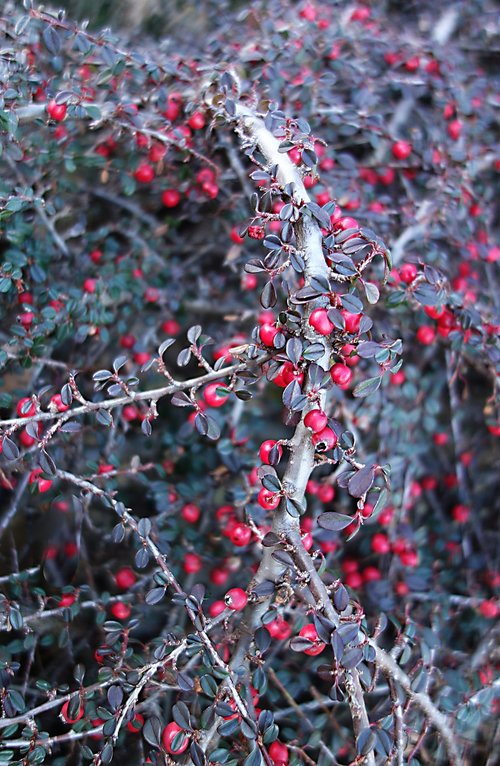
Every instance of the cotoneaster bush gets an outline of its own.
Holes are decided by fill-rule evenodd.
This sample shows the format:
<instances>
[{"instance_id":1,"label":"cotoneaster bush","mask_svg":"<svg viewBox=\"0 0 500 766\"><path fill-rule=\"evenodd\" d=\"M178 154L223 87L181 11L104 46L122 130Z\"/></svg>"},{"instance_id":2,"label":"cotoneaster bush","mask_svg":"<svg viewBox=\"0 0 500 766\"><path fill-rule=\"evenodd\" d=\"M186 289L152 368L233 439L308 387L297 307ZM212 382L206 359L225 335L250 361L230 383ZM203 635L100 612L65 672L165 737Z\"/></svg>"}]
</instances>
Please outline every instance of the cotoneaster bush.
<instances>
[{"instance_id":1,"label":"cotoneaster bush","mask_svg":"<svg viewBox=\"0 0 500 766\"><path fill-rule=\"evenodd\" d=\"M491 764L494 750L495 681L499 574L496 562L498 500L498 285L493 203L500 159L494 147L498 90L487 51L495 39L494 7L485 1L434 4L255 2L238 11L207 3L214 32L205 40L128 41L27 2L3 6L0 69L1 374L0 663L0 763L245 764Z\"/></svg>"}]
</instances>

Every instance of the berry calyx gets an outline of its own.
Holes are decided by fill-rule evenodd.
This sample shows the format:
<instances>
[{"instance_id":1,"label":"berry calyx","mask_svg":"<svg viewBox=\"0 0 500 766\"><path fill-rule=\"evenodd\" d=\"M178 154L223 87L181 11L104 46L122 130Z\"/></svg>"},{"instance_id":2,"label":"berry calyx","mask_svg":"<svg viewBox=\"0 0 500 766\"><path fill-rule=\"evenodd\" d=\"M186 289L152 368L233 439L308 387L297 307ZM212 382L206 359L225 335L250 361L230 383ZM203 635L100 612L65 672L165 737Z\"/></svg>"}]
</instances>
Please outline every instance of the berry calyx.
<instances>
[{"instance_id":1,"label":"berry calyx","mask_svg":"<svg viewBox=\"0 0 500 766\"><path fill-rule=\"evenodd\" d=\"M328 427L327 427L317 433L313 434L312 438L312 442L315 447L317 451L328 451L334 448L337 443L338 439L335 433Z\"/></svg>"},{"instance_id":2,"label":"berry calyx","mask_svg":"<svg viewBox=\"0 0 500 766\"><path fill-rule=\"evenodd\" d=\"M268 510L273 510L277 508L280 502L280 495L264 488L263 488L258 492L257 502L263 509Z\"/></svg>"}]
</instances>

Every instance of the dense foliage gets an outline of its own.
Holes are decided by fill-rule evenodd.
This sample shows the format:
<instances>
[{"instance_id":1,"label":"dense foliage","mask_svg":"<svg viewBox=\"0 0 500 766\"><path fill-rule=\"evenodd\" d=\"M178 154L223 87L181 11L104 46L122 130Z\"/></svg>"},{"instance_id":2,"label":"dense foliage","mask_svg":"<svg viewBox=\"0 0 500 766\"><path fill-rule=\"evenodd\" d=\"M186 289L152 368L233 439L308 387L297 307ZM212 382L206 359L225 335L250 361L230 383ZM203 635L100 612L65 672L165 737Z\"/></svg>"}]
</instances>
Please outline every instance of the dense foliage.
<instances>
[{"instance_id":1,"label":"dense foliage","mask_svg":"<svg viewBox=\"0 0 500 766\"><path fill-rule=\"evenodd\" d=\"M204 39L127 40L25 2L3 4L0 61L0 284L1 300L0 541L0 764L168 764L283 765L494 763L498 649L498 450L498 285L494 219L495 186L500 168L495 119L499 88L488 51L499 45L494 4L479 0L432 3L321 3L255 2L237 10L226 2L202 3L214 33Z\"/></svg>"}]
</instances>

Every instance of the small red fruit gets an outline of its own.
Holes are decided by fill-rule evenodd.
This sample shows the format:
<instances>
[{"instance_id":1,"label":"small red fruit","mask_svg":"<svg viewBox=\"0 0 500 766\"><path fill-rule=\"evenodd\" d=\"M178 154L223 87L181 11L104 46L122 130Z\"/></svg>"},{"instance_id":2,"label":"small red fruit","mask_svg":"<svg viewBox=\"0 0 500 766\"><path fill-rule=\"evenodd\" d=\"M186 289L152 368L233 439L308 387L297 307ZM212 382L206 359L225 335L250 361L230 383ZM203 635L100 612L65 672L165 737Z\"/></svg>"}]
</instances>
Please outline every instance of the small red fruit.
<instances>
[{"instance_id":1,"label":"small red fruit","mask_svg":"<svg viewBox=\"0 0 500 766\"><path fill-rule=\"evenodd\" d=\"M96 289L96 284L97 284L96 280L91 278L87 278L83 283L83 287L84 291L90 294L94 293Z\"/></svg>"},{"instance_id":2,"label":"small red fruit","mask_svg":"<svg viewBox=\"0 0 500 766\"><path fill-rule=\"evenodd\" d=\"M239 235L239 232L237 227L233 227L231 230L230 236L233 243L240 245L244 243L244 238Z\"/></svg>"},{"instance_id":3,"label":"small red fruit","mask_svg":"<svg viewBox=\"0 0 500 766\"><path fill-rule=\"evenodd\" d=\"M252 536L252 532L249 526L243 523L236 523L232 528L228 536L230 540L235 546L239 547L243 547L247 545L250 541Z\"/></svg>"},{"instance_id":4,"label":"small red fruit","mask_svg":"<svg viewBox=\"0 0 500 766\"><path fill-rule=\"evenodd\" d=\"M226 607L225 603L221 600L217 600L210 605L209 610L209 614L212 618L216 617L220 614L225 611Z\"/></svg>"},{"instance_id":5,"label":"small red fruit","mask_svg":"<svg viewBox=\"0 0 500 766\"><path fill-rule=\"evenodd\" d=\"M303 626L299 632L299 636L307 639L313 642L315 644L304 651L304 653L311 656L315 656L320 654L324 649L326 645L325 643L319 640L316 628L313 624L308 624Z\"/></svg>"},{"instance_id":6,"label":"small red fruit","mask_svg":"<svg viewBox=\"0 0 500 766\"><path fill-rule=\"evenodd\" d=\"M263 226L253 225L248 227L248 237L259 240L263 239L265 235L265 230Z\"/></svg>"},{"instance_id":7,"label":"small red fruit","mask_svg":"<svg viewBox=\"0 0 500 766\"><path fill-rule=\"evenodd\" d=\"M181 511L181 515L183 519L189 523L194 524L199 520L200 514L200 510L198 506L192 503L187 503L182 507Z\"/></svg>"},{"instance_id":8,"label":"small red fruit","mask_svg":"<svg viewBox=\"0 0 500 766\"><path fill-rule=\"evenodd\" d=\"M436 334L434 328L428 325L424 325L419 327L416 334L417 340L423 345L431 345L435 342Z\"/></svg>"},{"instance_id":9,"label":"small red fruit","mask_svg":"<svg viewBox=\"0 0 500 766\"><path fill-rule=\"evenodd\" d=\"M184 557L183 568L185 572L189 574L193 574L198 572L202 569L203 565L202 559L198 554L194 553L186 553Z\"/></svg>"},{"instance_id":10,"label":"small red fruit","mask_svg":"<svg viewBox=\"0 0 500 766\"><path fill-rule=\"evenodd\" d=\"M141 162L134 173L134 177L139 183L148 184L154 179L154 168L146 162Z\"/></svg>"},{"instance_id":11,"label":"small red fruit","mask_svg":"<svg viewBox=\"0 0 500 766\"><path fill-rule=\"evenodd\" d=\"M320 409L313 409L306 414L304 418L304 425L315 433L319 433L326 427L328 422L328 418L324 412Z\"/></svg>"},{"instance_id":12,"label":"small red fruit","mask_svg":"<svg viewBox=\"0 0 500 766\"><path fill-rule=\"evenodd\" d=\"M391 546L388 537L383 533L378 533L373 536L371 543L371 547L374 553L385 554L389 552Z\"/></svg>"},{"instance_id":13,"label":"small red fruit","mask_svg":"<svg viewBox=\"0 0 500 766\"><path fill-rule=\"evenodd\" d=\"M324 504L329 503L334 499L335 495L335 491L334 487L330 484L322 484L318 487L317 496L318 500Z\"/></svg>"},{"instance_id":14,"label":"small red fruit","mask_svg":"<svg viewBox=\"0 0 500 766\"><path fill-rule=\"evenodd\" d=\"M286 620L278 616L276 619L264 625L272 637L278 640L285 640L289 638L292 632L291 626L286 622Z\"/></svg>"},{"instance_id":15,"label":"small red fruit","mask_svg":"<svg viewBox=\"0 0 500 766\"><path fill-rule=\"evenodd\" d=\"M395 158L399 160L404 160L408 158L411 153L413 148L411 142L403 140L399 140L392 145L392 153Z\"/></svg>"},{"instance_id":16,"label":"small red fruit","mask_svg":"<svg viewBox=\"0 0 500 766\"><path fill-rule=\"evenodd\" d=\"M346 365L339 363L337 363L330 368L330 375L334 383L336 383L340 388L344 389L348 386L351 381L353 374L352 370Z\"/></svg>"},{"instance_id":17,"label":"small red fruit","mask_svg":"<svg viewBox=\"0 0 500 766\"><path fill-rule=\"evenodd\" d=\"M116 586L122 590L126 590L135 584L137 578L135 572L129 567L123 567L117 571L114 577L115 582Z\"/></svg>"},{"instance_id":18,"label":"small red fruit","mask_svg":"<svg viewBox=\"0 0 500 766\"><path fill-rule=\"evenodd\" d=\"M224 599L227 607L234 611L240 611L244 609L248 601L247 595L243 589L239 588L233 588L228 591L225 595Z\"/></svg>"},{"instance_id":19,"label":"small red fruit","mask_svg":"<svg viewBox=\"0 0 500 766\"><path fill-rule=\"evenodd\" d=\"M165 207L170 208L176 207L179 203L181 199L180 193L175 189L168 189L162 192L162 202Z\"/></svg>"},{"instance_id":20,"label":"small red fruit","mask_svg":"<svg viewBox=\"0 0 500 766\"><path fill-rule=\"evenodd\" d=\"M416 264L406 263L401 268L399 271L400 280L407 284L412 283L417 275L418 271Z\"/></svg>"},{"instance_id":21,"label":"small red fruit","mask_svg":"<svg viewBox=\"0 0 500 766\"><path fill-rule=\"evenodd\" d=\"M328 313L326 308L320 308L313 310L309 318L309 325L315 329L320 335L327 336L333 331L334 325L328 317Z\"/></svg>"},{"instance_id":22,"label":"small red fruit","mask_svg":"<svg viewBox=\"0 0 500 766\"><path fill-rule=\"evenodd\" d=\"M342 309L341 313L344 319L345 323L345 328L348 333L353 334L357 334L359 330L362 314L356 314Z\"/></svg>"},{"instance_id":23,"label":"small red fruit","mask_svg":"<svg viewBox=\"0 0 500 766\"><path fill-rule=\"evenodd\" d=\"M30 417L36 414L36 409L35 405L29 397L23 397L18 403L16 409L18 416L24 418ZM32 403L28 406L29 401Z\"/></svg>"},{"instance_id":24,"label":"small red fruit","mask_svg":"<svg viewBox=\"0 0 500 766\"><path fill-rule=\"evenodd\" d=\"M181 742L174 751L172 745L173 741L183 730L174 722L170 722L164 729L162 735L162 742L165 749L169 754L174 755L180 754L186 750L189 744L189 740L187 735Z\"/></svg>"},{"instance_id":25,"label":"small red fruit","mask_svg":"<svg viewBox=\"0 0 500 766\"><path fill-rule=\"evenodd\" d=\"M312 435L312 442L318 451L328 451L334 448L338 440L336 434L328 426L321 431Z\"/></svg>"},{"instance_id":26,"label":"small red fruit","mask_svg":"<svg viewBox=\"0 0 500 766\"><path fill-rule=\"evenodd\" d=\"M267 465L270 465L270 454L273 449L277 444L276 440L265 440L261 445L259 451L259 455L262 462ZM282 447L278 443L277 449L277 455L278 459L274 462L279 462L282 456Z\"/></svg>"},{"instance_id":27,"label":"small red fruit","mask_svg":"<svg viewBox=\"0 0 500 766\"><path fill-rule=\"evenodd\" d=\"M83 717L84 713L83 707L79 707L75 718L71 718L68 711L70 700L69 700L64 703L61 709L61 714L64 719L67 723L71 724L75 723Z\"/></svg>"},{"instance_id":28,"label":"small red fruit","mask_svg":"<svg viewBox=\"0 0 500 766\"><path fill-rule=\"evenodd\" d=\"M458 118L449 122L447 126L447 130L448 134L453 141L457 141L460 137L463 128L463 124Z\"/></svg>"},{"instance_id":29,"label":"small red fruit","mask_svg":"<svg viewBox=\"0 0 500 766\"><path fill-rule=\"evenodd\" d=\"M127 730L133 733L138 733L141 729L145 721L144 717L140 713L136 713L133 719L127 723Z\"/></svg>"},{"instance_id":30,"label":"small red fruit","mask_svg":"<svg viewBox=\"0 0 500 766\"><path fill-rule=\"evenodd\" d=\"M264 488L259 491L257 500L259 505L266 510L273 510L277 508L280 502L280 495Z\"/></svg>"},{"instance_id":31,"label":"small red fruit","mask_svg":"<svg viewBox=\"0 0 500 766\"><path fill-rule=\"evenodd\" d=\"M47 105L47 111L52 120L59 121L64 120L67 112L67 108L66 104L57 104L55 99L51 99Z\"/></svg>"},{"instance_id":32,"label":"small red fruit","mask_svg":"<svg viewBox=\"0 0 500 766\"><path fill-rule=\"evenodd\" d=\"M285 766L288 762L288 748L282 743L276 740L268 747L268 752L275 766Z\"/></svg>"},{"instance_id":33,"label":"small red fruit","mask_svg":"<svg viewBox=\"0 0 500 766\"><path fill-rule=\"evenodd\" d=\"M479 607L479 611L483 617L489 619L493 619L497 617L499 610L497 602L493 599L482 601Z\"/></svg>"},{"instance_id":34,"label":"small red fruit","mask_svg":"<svg viewBox=\"0 0 500 766\"><path fill-rule=\"evenodd\" d=\"M113 603L110 610L111 613L116 619L123 620L127 619L130 615L132 610L129 605L120 601L116 601L118 602Z\"/></svg>"},{"instance_id":35,"label":"small red fruit","mask_svg":"<svg viewBox=\"0 0 500 766\"><path fill-rule=\"evenodd\" d=\"M259 330L259 336L262 343L267 346L272 347L274 342L274 340L279 331L277 327L273 324L264 323L266 324L262 324Z\"/></svg>"},{"instance_id":36,"label":"small red fruit","mask_svg":"<svg viewBox=\"0 0 500 766\"><path fill-rule=\"evenodd\" d=\"M202 129L205 125L205 119L204 115L199 111L195 111L191 116L188 121L189 127L194 130L198 130Z\"/></svg>"},{"instance_id":37,"label":"small red fruit","mask_svg":"<svg viewBox=\"0 0 500 766\"><path fill-rule=\"evenodd\" d=\"M467 505L461 504L456 504L452 509L451 514L454 521L461 524L465 523L469 519L470 513L470 509Z\"/></svg>"},{"instance_id":38,"label":"small red fruit","mask_svg":"<svg viewBox=\"0 0 500 766\"><path fill-rule=\"evenodd\" d=\"M214 407L218 408L224 405L228 398L228 395L222 395L217 392L217 390L222 384L215 382L207 385L203 392L203 396L208 406Z\"/></svg>"}]
</instances>

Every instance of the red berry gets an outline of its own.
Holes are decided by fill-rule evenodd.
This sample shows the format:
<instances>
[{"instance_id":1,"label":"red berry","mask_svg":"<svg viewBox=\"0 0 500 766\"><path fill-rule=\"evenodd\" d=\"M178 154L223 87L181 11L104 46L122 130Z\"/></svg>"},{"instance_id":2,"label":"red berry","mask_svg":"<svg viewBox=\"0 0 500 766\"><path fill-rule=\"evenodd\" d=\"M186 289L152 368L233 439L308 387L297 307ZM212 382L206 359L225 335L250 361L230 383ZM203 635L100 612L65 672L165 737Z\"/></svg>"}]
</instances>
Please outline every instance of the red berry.
<instances>
[{"instance_id":1,"label":"red berry","mask_svg":"<svg viewBox=\"0 0 500 766\"><path fill-rule=\"evenodd\" d=\"M30 417L36 414L36 409L35 405L29 397L23 397L18 403L16 409L18 416L24 418ZM29 401L32 403L28 406Z\"/></svg>"},{"instance_id":2,"label":"red berry","mask_svg":"<svg viewBox=\"0 0 500 766\"><path fill-rule=\"evenodd\" d=\"M233 588L228 591L225 595L224 599L227 607L234 611L240 611L244 609L248 601L247 595L243 589L239 588Z\"/></svg>"},{"instance_id":3,"label":"red berry","mask_svg":"<svg viewBox=\"0 0 500 766\"><path fill-rule=\"evenodd\" d=\"M76 594L72 593L69 593L62 595L58 605L60 607L68 607L72 605L75 601L76 599Z\"/></svg>"},{"instance_id":4,"label":"red berry","mask_svg":"<svg viewBox=\"0 0 500 766\"><path fill-rule=\"evenodd\" d=\"M210 578L211 582L215 585L224 585L227 581L230 574L229 570L223 567L218 567L213 569L210 574Z\"/></svg>"},{"instance_id":5,"label":"red berry","mask_svg":"<svg viewBox=\"0 0 500 766\"><path fill-rule=\"evenodd\" d=\"M458 141L462 131L463 127L463 123L458 119L456 119L449 122L447 126L447 130L448 134L453 141Z\"/></svg>"},{"instance_id":6,"label":"red berry","mask_svg":"<svg viewBox=\"0 0 500 766\"><path fill-rule=\"evenodd\" d=\"M122 348L129 349L133 348L136 342L136 339L134 335L130 334L126 334L126 335L121 336L120 341L119 341Z\"/></svg>"},{"instance_id":7,"label":"red berry","mask_svg":"<svg viewBox=\"0 0 500 766\"><path fill-rule=\"evenodd\" d=\"M191 574L199 572L203 568L203 563L201 558L198 554L194 553L186 553L184 557L183 568L186 573Z\"/></svg>"},{"instance_id":8,"label":"red berry","mask_svg":"<svg viewBox=\"0 0 500 766\"><path fill-rule=\"evenodd\" d=\"M169 754L174 755L180 754L186 750L189 744L189 739L186 735L174 751L172 745L173 741L183 730L174 722L170 722L164 729L162 735L162 742L165 749Z\"/></svg>"},{"instance_id":9,"label":"red berry","mask_svg":"<svg viewBox=\"0 0 500 766\"><path fill-rule=\"evenodd\" d=\"M55 99L51 99L47 105L47 111L49 115L52 119L56 121L60 121L64 120L67 112L67 108L66 104L57 104Z\"/></svg>"},{"instance_id":10,"label":"red berry","mask_svg":"<svg viewBox=\"0 0 500 766\"><path fill-rule=\"evenodd\" d=\"M257 500L259 505L266 510L273 510L277 508L280 502L280 495L264 488L259 491Z\"/></svg>"},{"instance_id":11,"label":"red berry","mask_svg":"<svg viewBox=\"0 0 500 766\"><path fill-rule=\"evenodd\" d=\"M83 287L84 291L90 294L94 293L96 289L96 285L97 283L95 279L91 278L87 278L83 283Z\"/></svg>"},{"instance_id":12,"label":"red berry","mask_svg":"<svg viewBox=\"0 0 500 766\"><path fill-rule=\"evenodd\" d=\"M225 611L226 607L225 603L221 600L216 600L218 601L213 602L209 608L209 615L213 618Z\"/></svg>"},{"instance_id":13,"label":"red berry","mask_svg":"<svg viewBox=\"0 0 500 766\"><path fill-rule=\"evenodd\" d=\"M205 125L205 118L202 112L196 111L191 116L188 121L188 126L194 130L198 130L202 129Z\"/></svg>"},{"instance_id":14,"label":"red berry","mask_svg":"<svg viewBox=\"0 0 500 766\"><path fill-rule=\"evenodd\" d=\"M328 313L326 308L319 308L312 311L308 321L310 326L314 328L320 335L327 336L333 331L334 325L328 317Z\"/></svg>"},{"instance_id":15,"label":"red berry","mask_svg":"<svg viewBox=\"0 0 500 766\"><path fill-rule=\"evenodd\" d=\"M330 502L334 499L335 495L335 490L331 484L321 484L318 489L317 494L318 500L325 504Z\"/></svg>"},{"instance_id":16,"label":"red berry","mask_svg":"<svg viewBox=\"0 0 500 766\"><path fill-rule=\"evenodd\" d=\"M404 160L408 158L411 153L413 148L411 143L407 141L403 140L399 140L392 145L392 153L395 158L399 160Z\"/></svg>"},{"instance_id":17,"label":"red berry","mask_svg":"<svg viewBox=\"0 0 500 766\"><path fill-rule=\"evenodd\" d=\"M251 238L260 240L264 238L265 234L265 230L263 226L252 225L248 227L248 236Z\"/></svg>"},{"instance_id":18,"label":"red berry","mask_svg":"<svg viewBox=\"0 0 500 766\"><path fill-rule=\"evenodd\" d=\"M277 443L275 440L265 440L261 445L259 450L259 454L261 461L265 464L270 465L270 454L273 449ZM282 447L278 443L277 450L277 459L275 463L279 462L282 456Z\"/></svg>"},{"instance_id":19,"label":"red berry","mask_svg":"<svg viewBox=\"0 0 500 766\"><path fill-rule=\"evenodd\" d=\"M334 448L338 440L336 434L328 426L321 431L313 434L312 438L312 442L318 451L328 451Z\"/></svg>"},{"instance_id":20,"label":"red berry","mask_svg":"<svg viewBox=\"0 0 500 766\"><path fill-rule=\"evenodd\" d=\"M402 266L399 271L399 275L401 280L407 284L412 283L417 275L418 271L417 266L411 263L407 263Z\"/></svg>"},{"instance_id":21,"label":"red berry","mask_svg":"<svg viewBox=\"0 0 500 766\"><path fill-rule=\"evenodd\" d=\"M456 504L452 509L451 514L454 521L461 524L467 522L470 515L470 508L463 504Z\"/></svg>"},{"instance_id":22,"label":"red berry","mask_svg":"<svg viewBox=\"0 0 500 766\"><path fill-rule=\"evenodd\" d=\"M326 427L328 422L328 418L324 412L320 409L313 409L306 414L304 418L304 425L315 433L319 433L321 431Z\"/></svg>"},{"instance_id":23,"label":"red berry","mask_svg":"<svg viewBox=\"0 0 500 766\"><path fill-rule=\"evenodd\" d=\"M162 202L165 207L170 208L176 207L179 203L181 199L180 193L175 189L168 189L162 192Z\"/></svg>"},{"instance_id":24,"label":"red berry","mask_svg":"<svg viewBox=\"0 0 500 766\"><path fill-rule=\"evenodd\" d=\"M130 606L120 601L116 601L118 602L113 603L110 610L111 613L116 619L123 620L127 619L130 615L132 610Z\"/></svg>"},{"instance_id":25,"label":"red berry","mask_svg":"<svg viewBox=\"0 0 500 766\"><path fill-rule=\"evenodd\" d=\"M353 334L357 334L359 330L362 314L355 314L345 310L342 310L341 313L344 319L345 323L345 328L348 333Z\"/></svg>"},{"instance_id":26,"label":"red berry","mask_svg":"<svg viewBox=\"0 0 500 766\"><path fill-rule=\"evenodd\" d=\"M334 383L336 383L339 387L344 389L348 386L351 381L353 374L351 369L347 366L341 363L337 363L330 368L330 375Z\"/></svg>"},{"instance_id":27,"label":"red berry","mask_svg":"<svg viewBox=\"0 0 500 766\"><path fill-rule=\"evenodd\" d=\"M378 533L373 536L371 543L371 547L374 553L385 554L390 551L390 543L388 537L382 533Z\"/></svg>"},{"instance_id":28,"label":"red berry","mask_svg":"<svg viewBox=\"0 0 500 766\"><path fill-rule=\"evenodd\" d=\"M347 574L344 578L344 584L353 589L358 589L362 586L363 582L363 577L358 571L354 571Z\"/></svg>"},{"instance_id":29,"label":"red berry","mask_svg":"<svg viewBox=\"0 0 500 766\"><path fill-rule=\"evenodd\" d=\"M362 577L364 582L379 581L382 577L381 573L378 567L370 566L365 568L362 572Z\"/></svg>"},{"instance_id":30,"label":"red berry","mask_svg":"<svg viewBox=\"0 0 500 766\"><path fill-rule=\"evenodd\" d=\"M278 616L276 619L264 625L272 637L281 640L285 640L289 638L292 632L291 626L286 622L286 620Z\"/></svg>"},{"instance_id":31,"label":"red berry","mask_svg":"<svg viewBox=\"0 0 500 766\"><path fill-rule=\"evenodd\" d=\"M308 624L303 626L299 632L299 636L307 639L313 642L315 644L304 651L304 653L311 656L315 656L320 654L325 648L326 644L318 639L317 630L313 624Z\"/></svg>"},{"instance_id":32,"label":"red berry","mask_svg":"<svg viewBox=\"0 0 500 766\"><path fill-rule=\"evenodd\" d=\"M199 520L200 514L200 510L198 506L192 503L187 503L182 507L181 511L181 515L183 519L189 523L194 524Z\"/></svg>"},{"instance_id":33,"label":"red berry","mask_svg":"<svg viewBox=\"0 0 500 766\"><path fill-rule=\"evenodd\" d=\"M75 716L77 717L71 718L68 711L70 703L70 699L64 703L61 709L61 714L64 719L67 723L71 724L75 723L83 717L84 713L84 709L80 706Z\"/></svg>"},{"instance_id":34,"label":"red berry","mask_svg":"<svg viewBox=\"0 0 500 766\"><path fill-rule=\"evenodd\" d=\"M267 346L272 347L274 342L274 340L279 331L277 327L273 324L264 323L266 324L262 324L259 330L259 336L262 343Z\"/></svg>"},{"instance_id":35,"label":"red berry","mask_svg":"<svg viewBox=\"0 0 500 766\"><path fill-rule=\"evenodd\" d=\"M247 545L251 541L252 532L249 526L243 523L236 523L232 528L228 536L230 540L235 546L239 547L243 547Z\"/></svg>"},{"instance_id":36,"label":"red berry","mask_svg":"<svg viewBox=\"0 0 500 766\"><path fill-rule=\"evenodd\" d=\"M343 230L354 228L358 229L358 224L357 220L351 217L347 216L343 216L338 219L336 223L336 228Z\"/></svg>"},{"instance_id":37,"label":"red berry","mask_svg":"<svg viewBox=\"0 0 500 766\"><path fill-rule=\"evenodd\" d=\"M114 577L115 582L116 586L122 590L127 590L133 585L134 585L137 579L135 572L129 567L123 567L117 571Z\"/></svg>"},{"instance_id":38,"label":"red berry","mask_svg":"<svg viewBox=\"0 0 500 766\"><path fill-rule=\"evenodd\" d=\"M204 399L208 406L215 407L220 407L224 405L228 398L228 395L222 395L217 392L217 389L220 388L221 384L217 382L215 382L207 385L204 390L203 395Z\"/></svg>"},{"instance_id":39,"label":"red berry","mask_svg":"<svg viewBox=\"0 0 500 766\"><path fill-rule=\"evenodd\" d=\"M408 72L413 72L417 71L420 65L420 60L418 56L414 56L406 61L404 65Z\"/></svg>"},{"instance_id":40,"label":"red berry","mask_svg":"<svg viewBox=\"0 0 500 766\"><path fill-rule=\"evenodd\" d=\"M435 342L436 334L434 328L428 325L424 325L419 327L416 334L417 340L423 345L431 345Z\"/></svg>"},{"instance_id":41,"label":"red berry","mask_svg":"<svg viewBox=\"0 0 500 766\"><path fill-rule=\"evenodd\" d=\"M146 184L150 183L154 178L154 168L146 162L142 162L137 168L134 174L135 179L140 183Z\"/></svg>"},{"instance_id":42,"label":"red berry","mask_svg":"<svg viewBox=\"0 0 500 766\"><path fill-rule=\"evenodd\" d=\"M176 320L172 319L171 320L167 320L163 323L161 327L162 331L169 335L175 336L180 332L180 325Z\"/></svg>"},{"instance_id":43,"label":"red berry","mask_svg":"<svg viewBox=\"0 0 500 766\"><path fill-rule=\"evenodd\" d=\"M145 719L140 713L136 713L133 719L127 723L127 730L133 733L138 733L142 727L144 723Z\"/></svg>"},{"instance_id":44,"label":"red berry","mask_svg":"<svg viewBox=\"0 0 500 766\"><path fill-rule=\"evenodd\" d=\"M402 565L408 567L412 568L417 566L418 562L418 555L416 551L412 550L406 550L399 554L399 557Z\"/></svg>"},{"instance_id":45,"label":"red berry","mask_svg":"<svg viewBox=\"0 0 500 766\"><path fill-rule=\"evenodd\" d=\"M499 610L497 602L493 599L482 601L479 607L479 611L483 617L489 619L493 619L497 617Z\"/></svg>"},{"instance_id":46,"label":"red berry","mask_svg":"<svg viewBox=\"0 0 500 766\"><path fill-rule=\"evenodd\" d=\"M240 236L237 227L233 227L231 230L230 236L232 241L236 244L240 245L244 243L244 238Z\"/></svg>"},{"instance_id":47,"label":"red berry","mask_svg":"<svg viewBox=\"0 0 500 766\"><path fill-rule=\"evenodd\" d=\"M276 740L269 746L268 751L270 757L275 765L276 766L283 766L288 763L288 748L282 743Z\"/></svg>"}]
</instances>

